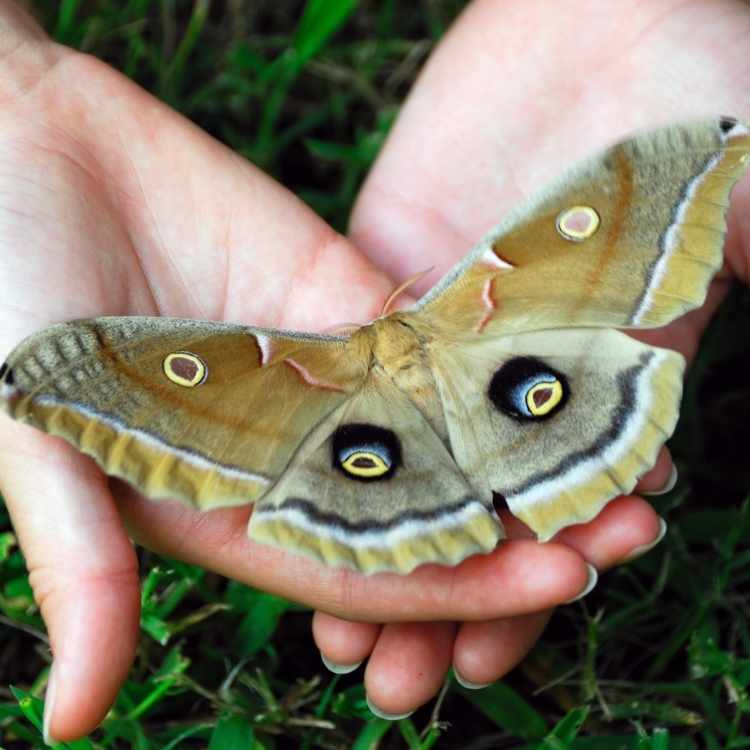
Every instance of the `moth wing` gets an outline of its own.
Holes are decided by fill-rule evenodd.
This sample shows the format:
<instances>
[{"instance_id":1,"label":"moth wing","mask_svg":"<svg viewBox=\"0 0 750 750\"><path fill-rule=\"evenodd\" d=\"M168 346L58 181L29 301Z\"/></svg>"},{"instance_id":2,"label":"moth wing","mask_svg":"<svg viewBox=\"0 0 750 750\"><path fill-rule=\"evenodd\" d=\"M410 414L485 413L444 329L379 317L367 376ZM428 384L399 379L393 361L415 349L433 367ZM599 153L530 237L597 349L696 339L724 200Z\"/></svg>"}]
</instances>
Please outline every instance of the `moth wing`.
<instances>
[{"instance_id":1,"label":"moth wing","mask_svg":"<svg viewBox=\"0 0 750 750\"><path fill-rule=\"evenodd\" d=\"M360 390L319 425L301 445L282 477L256 504L249 527L250 537L257 541L290 549L331 565L349 567L367 574L384 571L407 573L423 563L456 564L473 553L492 551L503 534L493 507L491 492L478 492L466 479L442 440L415 405L386 376L372 373ZM348 473L342 465L342 460L355 464Z\"/></svg>"},{"instance_id":2,"label":"moth wing","mask_svg":"<svg viewBox=\"0 0 750 750\"><path fill-rule=\"evenodd\" d=\"M730 190L750 163L750 128L734 119L723 118L684 124L650 131L617 145L573 168L509 215L414 307L438 331L488 335L554 328L591 326L648 328L663 325L703 302L710 280L721 265Z\"/></svg>"},{"instance_id":3,"label":"moth wing","mask_svg":"<svg viewBox=\"0 0 750 750\"><path fill-rule=\"evenodd\" d=\"M467 478L475 486L502 494L512 512L546 541L565 526L590 520L614 497L631 492L640 476L654 465L660 447L672 433L678 417L684 361L680 354L646 345L613 330L572 329L529 333L479 341L467 346L435 344L430 353L447 422L452 453Z\"/></svg>"},{"instance_id":4,"label":"moth wing","mask_svg":"<svg viewBox=\"0 0 750 750\"><path fill-rule=\"evenodd\" d=\"M151 498L178 498L202 509L253 502L280 476L298 445L315 426L336 410L357 387L367 372L366 362L347 349L347 340L274 331L220 323L162 318L110 317L54 325L23 341L1 369L0 402L12 417L59 436L93 458L106 473L123 478Z\"/></svg>"}]
</instances>

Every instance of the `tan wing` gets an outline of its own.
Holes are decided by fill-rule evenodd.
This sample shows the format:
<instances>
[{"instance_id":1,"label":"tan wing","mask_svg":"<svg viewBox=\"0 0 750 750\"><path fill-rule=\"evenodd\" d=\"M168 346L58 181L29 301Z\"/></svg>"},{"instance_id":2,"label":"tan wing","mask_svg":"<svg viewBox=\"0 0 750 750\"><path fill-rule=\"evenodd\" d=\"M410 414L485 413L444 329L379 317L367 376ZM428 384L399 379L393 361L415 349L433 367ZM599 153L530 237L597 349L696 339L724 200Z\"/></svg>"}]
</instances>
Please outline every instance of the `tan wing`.
<instances>
[{"instance_id":1,"label":"tan wing","mask_svg":"<svg viewBox=\"0 0 750 750\"><path fill-rule=\"evenodd\" d=\"M645 345L615 330L572 329L529 333L479 341L463 346L435 342L429 350L446 416L452 454L470 482L482 491L490 489L503 495L511 511L545 540L567 525L591 520L614 497L631 492L638 478L653 466L660 447L671 434L678 418L684 362L680 354Z\"/></svg>"},{"instance_id":2,"label":"tan wing","mask_svg":"<svg viewBox=\"0 0 750 750\"><path fill-rule=\"evenodd\" d=\"M413 308L441 332L486 337L521 331L578 326L659 327L703 302L709 281L721 265L728 197L732 186L750 164L750 129L729 117L663 128L630 139L577 166L510 215Z\"/></svg>"},{"instance_id":3,"label":"tan wing","mask_svg":"<svg viewBox=\"0 0 750 750\"><path fill-rule=\"evenodd\" d=\"M252 539L300 552L328 564L352 568L368 574L383 571L406 573L424 563L456 564L474 553L491 551L503 535L488 491L479 491L467 481L441 439L417 407L382 371L374 370L361 390L320 424L304 442L277 484L257 502L248 530Z\"/></svg>"},{"instance_id":4,"label":"tan wing","mask_svg":"<svg viewBox=\"0 0 750 750\"><path fill-rule=\"evenodd\" d=\"M348 349L348 340L303 335L210 322L158 318L116 317L57 324L25 340L11 355L1 371L0 400L11 416L63 438L94 458L106 473L125 479L151 498L178 498L204 509L250 502L264 492L283 471L298 445L317 424L337 409L361 383L367 371L367 359Z\"/></svg>"}]
</instances>

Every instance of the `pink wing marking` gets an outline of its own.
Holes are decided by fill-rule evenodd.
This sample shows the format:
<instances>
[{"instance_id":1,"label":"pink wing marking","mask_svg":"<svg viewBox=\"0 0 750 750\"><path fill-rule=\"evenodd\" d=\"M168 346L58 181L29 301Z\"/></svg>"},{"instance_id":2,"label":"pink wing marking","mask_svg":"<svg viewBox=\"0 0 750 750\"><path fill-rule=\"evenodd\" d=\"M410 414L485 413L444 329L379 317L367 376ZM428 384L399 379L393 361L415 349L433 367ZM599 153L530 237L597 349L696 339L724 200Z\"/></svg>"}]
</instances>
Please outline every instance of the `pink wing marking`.
<instances>
[{"instance_id":1,"label":"pink wing marking","mask_svg":"<svg viewBox=\"0 0 750 750\"><path fill-rule=\"evenodd\" d=\"M491 319L497 307L497 304L494 298L494 278L490 278L486 280L483 288L482 297L482 301L485 307L485 311L483 316L478 323L475 330L480 333Z\"/></svg>"},{"instance_id":2,"label":"pink wing marking","mask_svg":"<svg viewBox=\"0 0 750 750\"><path fill-rule=\"evenodd\" d=\"M316 377L302 365L291 358L285 358L284 362L298 373L304 382L314 387L330 390L345 392L344 388L336 384L324 381Z\"/></svg>"}]
</instances>

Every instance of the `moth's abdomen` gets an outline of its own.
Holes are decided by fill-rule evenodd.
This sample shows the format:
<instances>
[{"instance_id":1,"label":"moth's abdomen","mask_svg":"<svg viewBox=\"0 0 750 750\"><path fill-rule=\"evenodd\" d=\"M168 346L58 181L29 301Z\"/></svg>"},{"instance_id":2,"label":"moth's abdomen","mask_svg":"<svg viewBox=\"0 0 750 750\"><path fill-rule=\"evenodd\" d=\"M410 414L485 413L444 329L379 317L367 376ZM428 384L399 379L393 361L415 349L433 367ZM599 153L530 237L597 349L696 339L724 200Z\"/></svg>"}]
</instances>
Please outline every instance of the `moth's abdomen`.
<instances>
[{"instance_id":1,"label":"moth's abdomen","mask_svg":"<svg viewBox=\"0 0 750 750\"><path fill-rule=\"evenodd\" d=\"M373 351L374 366L379 367L400 391L407 395L427 420L432 428L443 440L447 440L447 429L444 412L441 406L437 388L422 339L409 323L409 313L396 313L374 322Z\"/></svg>"}]
</instances>

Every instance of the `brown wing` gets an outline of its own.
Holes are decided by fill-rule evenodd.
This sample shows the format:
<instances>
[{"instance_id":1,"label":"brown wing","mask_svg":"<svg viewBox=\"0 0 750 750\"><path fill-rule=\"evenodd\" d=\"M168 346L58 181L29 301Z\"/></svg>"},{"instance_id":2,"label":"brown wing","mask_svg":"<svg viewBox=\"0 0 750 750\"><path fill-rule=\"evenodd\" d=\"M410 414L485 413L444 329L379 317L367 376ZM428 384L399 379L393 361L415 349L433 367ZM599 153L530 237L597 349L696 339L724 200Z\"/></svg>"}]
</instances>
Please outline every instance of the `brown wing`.
<instances>
[{"instance_id":1,"label":"brown wing","mask_svg":"<svg viewBox=\"0 0 750 750\"><path fill-rule=\"evenodd\" d=\"M729 192L750 163L750 129L733 119L723 118L669 127L634 137L579 165L510 215L413 308L439 330L470 335L499 335L551 328L591 326L636 327L659 327L702 303L710 280L721 265Z\"/></svg>"},{"instance_id":2,"label":"brown wing","mask_svg":"<svg viewBox=\"0 0 750 750\"><path fill-rule=\"evenodd\" d=\"M59 324L30 337L13 352L3 367L0 399L11 416L63 438L94 458L107 474L122 477L151 498L178 498L203 508L252 502L280 475L303 438L356 390L367 371L367 361L348 349L348 340L264 330L220 323L161 318L113 317Z\"/></svg>"}]
</instances>

